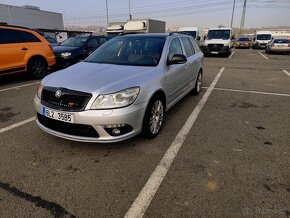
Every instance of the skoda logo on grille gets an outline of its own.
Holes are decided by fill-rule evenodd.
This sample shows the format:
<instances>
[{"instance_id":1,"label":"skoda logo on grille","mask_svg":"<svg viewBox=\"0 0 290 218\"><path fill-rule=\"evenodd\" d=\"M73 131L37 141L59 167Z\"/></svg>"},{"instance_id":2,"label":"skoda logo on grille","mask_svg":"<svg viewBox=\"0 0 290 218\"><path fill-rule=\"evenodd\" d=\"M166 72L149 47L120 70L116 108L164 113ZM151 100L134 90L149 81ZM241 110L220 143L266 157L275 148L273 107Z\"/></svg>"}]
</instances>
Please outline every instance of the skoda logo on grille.
<instances>
[{"instance_id":1,"label":"skoda logo on grille","mask_svg":"<svg viewBox=\"0 0 290 218\"><path fill-rule=\"evenodd\" d=\"M57 98L59 98L63 95L62 94L61 90L57 90L55 94L56 99Z\"/></svg>"}]
</instances>

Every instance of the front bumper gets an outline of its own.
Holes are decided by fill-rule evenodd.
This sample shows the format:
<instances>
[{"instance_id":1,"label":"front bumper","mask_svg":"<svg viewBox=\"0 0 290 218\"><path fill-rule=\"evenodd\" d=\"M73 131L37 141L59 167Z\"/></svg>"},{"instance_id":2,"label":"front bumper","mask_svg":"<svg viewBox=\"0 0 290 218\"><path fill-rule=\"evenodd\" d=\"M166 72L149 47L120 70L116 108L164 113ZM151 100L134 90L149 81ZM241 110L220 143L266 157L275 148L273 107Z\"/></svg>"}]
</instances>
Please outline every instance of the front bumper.
<instances>
[{"instance_id":1,"label":"front bumper","mask_svg":"<svg viewBox=\"0 0 290 218\"><path fill-rule=\"evenodd\" d=\"M138 134L142 131L143 118L147 107L147 102L145 102L137 105L133 104L127 107L118 109L106 110L88 110L77 112L70 112L64 111L62 112L73 114L74 118L74 124L81 126L88 126L94 129L97 133L97 137L80 136L73 131L72 130L70 134L68 129L73 128L73 124L68 127L65 131L55 131L60 128L52 129L51 125L47 125L37 118L37 123L40 128L50 134L66 139L75 141L86 142L109 143L122 141L132 137ZM110 125L116 125L118 124L125 124L133 128L130 132L117 136L113 136L109 134L103 126ZM36 111L39 116L43 116L42 113L43 107L48 108L48 107L42 105L40 99L35 95L34 102ZM61 121L57 121L57 122L65 123ZM53 119L47 118L45 118L51 120Z\"/></svg>"},{"instance_id":2,"label":"front bumper","mask_svg":"<svg viewBox=\"0 0 290 218\"><path fill-rule=\"evenodd\" d=\"M58 68L64 68L69 66L75 63L75 62L74 58L70 57L67 57L63 58L60 54L55 54L55 56L56 62L54 66Z\"/></svg>"},{"instance_id":3,"label":"front bumper","mask_svg":"<svg viewBox=\"0 0 290 218\"><path fill-rule=\"evenodd\" d=\"M203 46L203 49L202 50L205 55L226 55L230 53L231 52L231 48L228 46L224 46L220 49L211 49L207 46Z\"/></svg>"}]
</instances>

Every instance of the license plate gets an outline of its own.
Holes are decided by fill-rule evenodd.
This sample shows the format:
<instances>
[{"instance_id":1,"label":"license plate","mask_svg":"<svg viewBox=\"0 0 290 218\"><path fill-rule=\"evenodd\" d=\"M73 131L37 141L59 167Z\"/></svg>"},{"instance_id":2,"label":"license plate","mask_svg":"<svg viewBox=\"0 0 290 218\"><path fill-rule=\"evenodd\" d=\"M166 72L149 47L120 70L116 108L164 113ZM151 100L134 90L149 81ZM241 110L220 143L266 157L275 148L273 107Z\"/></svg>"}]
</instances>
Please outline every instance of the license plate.
<instances>
[{"instance_id":1,"label":"license plate","mask_svg":"<svg viewBox=\"0 0 290 218\"><path fill-rule=\"evenodd\" d=\"M211 54L218 54L218 52L211 52Z\"/></svg>"},{"instance_id":2,"label":"license plate","mask_svg":"<svg viewBox=\"0 0 290 218\"><path fill-rule=\"evenodd\" d=\"M62 112L53 110L43 107L42 110L42 115L43 115L49 118L65 122L70 123L74 123L74 115L72 114Z\"/></svg>"}]
</instances>

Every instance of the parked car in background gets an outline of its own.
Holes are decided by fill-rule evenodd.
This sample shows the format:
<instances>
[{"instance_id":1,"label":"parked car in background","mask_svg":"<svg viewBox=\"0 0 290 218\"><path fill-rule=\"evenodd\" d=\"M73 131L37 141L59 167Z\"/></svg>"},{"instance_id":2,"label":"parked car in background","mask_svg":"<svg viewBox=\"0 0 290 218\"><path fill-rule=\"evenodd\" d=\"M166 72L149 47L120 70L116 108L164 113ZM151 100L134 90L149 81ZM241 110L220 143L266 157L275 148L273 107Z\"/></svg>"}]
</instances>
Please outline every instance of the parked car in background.
<instances>
[{"instance_id":1,"label":"parked car in background","mask_svg":"<svg viewBox=\"0 0 290 218\"><path fill-rule=\"evenodd\" d=\"M130 138L142 132L147 137L152 138L158 135L163 123L164 113L190 92L197 94L201 92L203 69L203 55L194 39L187 35L163 33L165 34L139 34L119 36L112 39L98 49L84 61L49 76L42 80L34 100L37 116L37 122L40 128L53 135L71 140L89 142L116 142Z\"/></svg>"},{"instance_id":2,"label":"parked car in background","mask_svg":"<svg viewBox=\"0 0 290 218\"><path fill-rule=\"evenodd\" d=\"M83 60L93 52L100 46L104 43L109 40L109 38L105 36L95 36L84 34L85 35L80 35L69 38L59 45L60 46L53 47L54 54L56 57L56 62L57 60L56 66L59 67L66 67L79 62Z\"/></svg>"},{"instance_id":3,"label":"parked car in background","mask_svg":"<svg viewBox=\"0 0 290 218\"><path fill-rule=\"evenodd\" d=\"M237 48L250 48L251 46L251 39L248 37L239 37L234 43L234 47Z\"/></svg>"},{"instance_id":4,"label":"parked car in background","mask_svg":"<svg viewBox=\"0 0 290 218\"><path fill-rule=\"evenodd\" d=\"M270 54L271 53L285 53L289 55L290 55L290 41L287 39L272 39L272 41L271 42L267 44L266 49L266 53Z\"/></svg>"},{"instance_id":5,"label":"parked car in background","mask_svg":"<svg viewBox=\"0 0 290 218\"><path fill-rule=\"evenodd\" d=\"M206 56L211 55L219 55L226 56L226 57L231 55L233 47L233 42L234 38L232 28L210 28L207 37L206 37L202 48L203 52Z\"/></svg>"},{"instance_id":6,"label":"parked car in background","mask_svg":"<svg viewBox=\"0 0 290 218\"><path fill-rule=\"evenodd\" d=\"M252 46L253 49L265 49L268 42L269 43L271 41L272 37L272 32L270 31L257 31L254 36Z\"/></svg>"},{"instance_id":7,"label":"parked car in background","mask_svg":"<svg viewBox=\"0 0 290 218\"><path fill-rule=\"evenodd\" d=\"M4 25L0 25L0 76L2 75L18 73L22 73L28 72L30 76L36 79L42 78L46 75L48 67L52 67L55 63L55 58L53 54L52 48L46 39L36 32L30 29L16 26Z\"/></svg>"},{"instance_id":8,"label":"parked car in background","mask_svg":"<svg viewBox=\"0 0 290 218\"><path fill-rule=\"evenodd\" d=\"M53 38L49 36L45 35L43 37L49 42L52 47L58 46L59 44L56 39Z\"/></svg>"}]
</instances>

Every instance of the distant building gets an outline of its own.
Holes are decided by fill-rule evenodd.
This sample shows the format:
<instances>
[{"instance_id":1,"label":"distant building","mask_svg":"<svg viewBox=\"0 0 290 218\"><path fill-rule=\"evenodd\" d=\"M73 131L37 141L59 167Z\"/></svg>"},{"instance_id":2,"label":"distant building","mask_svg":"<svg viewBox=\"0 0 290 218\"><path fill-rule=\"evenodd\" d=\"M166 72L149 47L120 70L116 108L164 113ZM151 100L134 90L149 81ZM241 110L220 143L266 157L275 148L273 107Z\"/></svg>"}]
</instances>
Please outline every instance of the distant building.
<instances>
[{"instance_id":1,"label":"distant building","mask_svg":"<svg viewBox=\"0 0 290 218\"><path fill-rule=\"evenodd\" d=\"M24 5L26 6L15 6L0 4L0 22L4 22L9 24L10 25L14 25L26 27L36 29L43 29L62 30L64 29L63 16L61 13L58 13L40 10L40 8L39 7Z\"/></svg>"}]
</instances>

